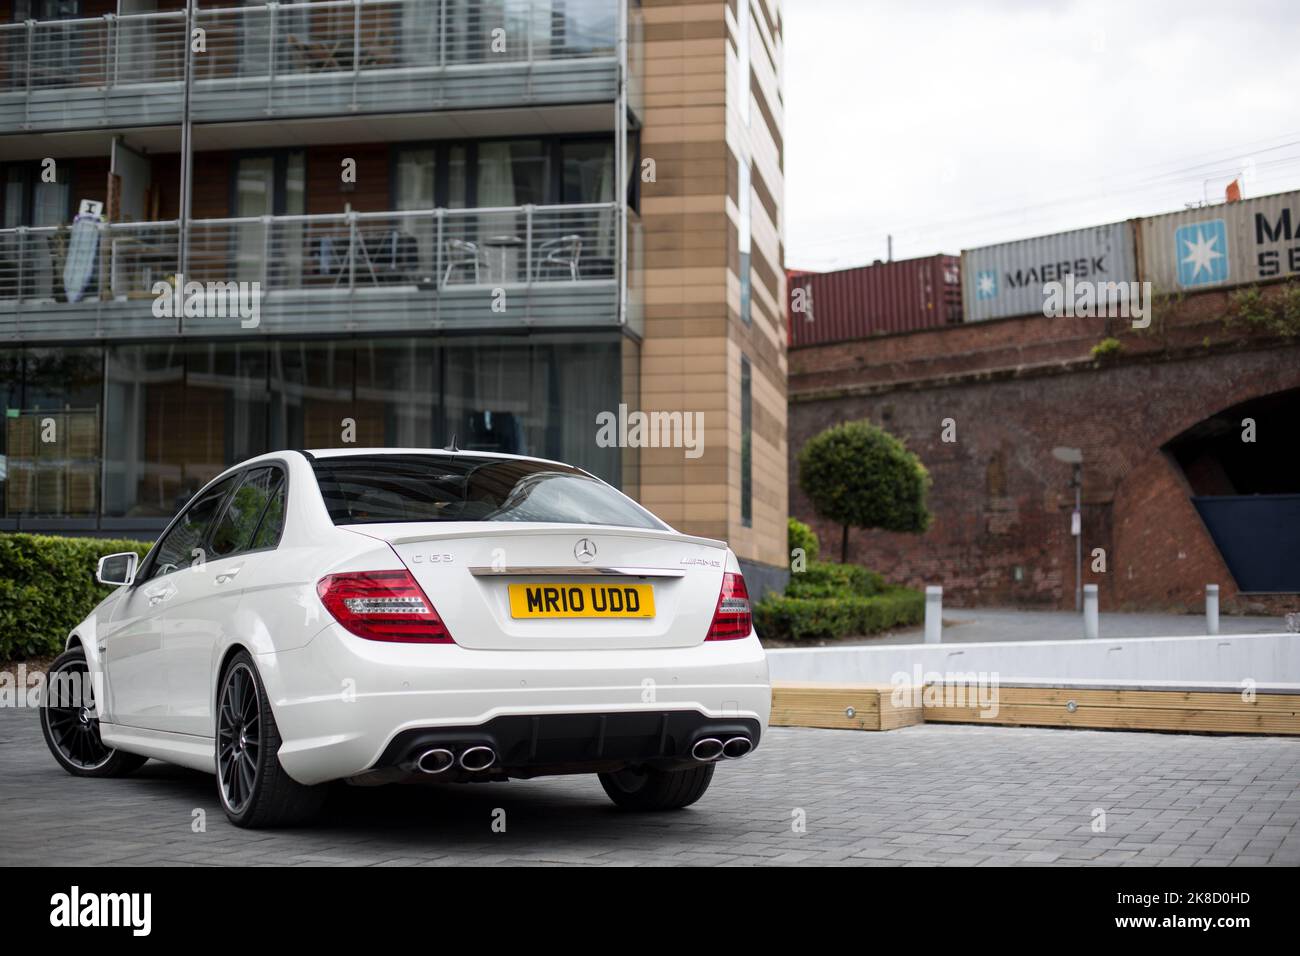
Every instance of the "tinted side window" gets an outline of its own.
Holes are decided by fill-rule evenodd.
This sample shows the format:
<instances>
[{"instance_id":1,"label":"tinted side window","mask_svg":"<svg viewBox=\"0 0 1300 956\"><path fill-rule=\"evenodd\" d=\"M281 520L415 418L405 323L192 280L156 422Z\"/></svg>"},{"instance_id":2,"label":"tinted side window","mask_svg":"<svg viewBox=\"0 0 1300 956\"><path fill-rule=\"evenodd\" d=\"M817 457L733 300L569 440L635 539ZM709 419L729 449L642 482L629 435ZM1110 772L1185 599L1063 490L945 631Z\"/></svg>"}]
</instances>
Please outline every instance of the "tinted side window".
<instances>
[{"instance_id":1,"label":"tinted side window","mask_svg":"<svg viewBox=\"0 0 1300 956\"><path fill-rule=\"evenodd\" d=\"M151 578L161 576L191 564L194 559L192 551L200 546L226 494L236 479L232 475L206 491L186 509L179 520L159 543L147 577Z\"/></svg>"},{"instance_id":2,"label":"tinted side window","mask_svg":"<svg viewBox=\"0 0 1300 956\"><path fill-rule=\"evenodd\" d=\"M232 555L251 548L261 520L278 487L280 476L280 470L271 466L249 470L231 497L224 513L214 529L210 545L211 556L215 559Z\"/></svg>"},{"instance_id":3,"label":"tinted side window","mask_svg":"<svg viewBox=\"0 0 1300 956\"><path fill-rule=\"evenodd\" d=\"M285 515L286 481L281 477L272 494L255 535L252 546L253 550L275 547L278 543L283 529Z\"/></svg>"}]
</instances>

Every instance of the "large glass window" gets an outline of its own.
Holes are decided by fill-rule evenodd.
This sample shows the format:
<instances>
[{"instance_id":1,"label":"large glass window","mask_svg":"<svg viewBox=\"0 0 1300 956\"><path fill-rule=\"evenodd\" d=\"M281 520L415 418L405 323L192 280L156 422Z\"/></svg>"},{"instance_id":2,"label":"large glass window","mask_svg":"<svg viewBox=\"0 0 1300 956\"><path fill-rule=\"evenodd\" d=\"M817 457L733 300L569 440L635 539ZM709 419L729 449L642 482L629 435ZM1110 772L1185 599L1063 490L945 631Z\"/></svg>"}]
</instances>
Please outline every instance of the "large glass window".
<instances>
[{"instance_id":1,"label":"large glass window","mask_svg":"<svg viewBox=\"0 0 1300 956\"><path fill-rule=\"evenodd\" d=\"M270 389L272 394L271 443L276 448L305 448L336 447L376 440L363 437L382 434L382 417L378 406L358 408L354 400L354 348L352 342L321 342L283 341L271 345Z\"/></svg>"},{"instance_id":2,"label":"large glass window","mask_svg":"<svg viewBox=\"0 0 1300 956\"><path fill-rule=\"evenodd\" d=\"M743 122L748 126L750 121L750 73L751 69L750 58L750 0L737 0L736 10L737 26L737 73L736 77L739 113Z\"/></svg>"},{"instance_id":3,"label":"large glass window","mask_svg":"<svg viewBox=\"0 0 1300 956\"><path fill-rule=\"evenodd\" d=\"M54 181L46 182L42 164L34 162L1 166L3 186L3 227L10 228L26 225L34 227L64 225L70 221L72 212L70 187L73 163L68 160L59 160L54 167Z\"/></svg>"},{"instance_id":4,"label":"large glass window","mask_svg":"<svg viewBox=\"0 0 1300 956\"><path fill-rule=\"evenodd\" d=\"M395 194L396 208L400 211L433 209L437 204L435 198L435 150L431 148L401 149L397 155L395 174Z\"/></svg>"},{"instance_id":5,"label":"large glass window","mask_svg":"<svg viewBox=\"0 0 1300 956\"><path fill-rule=\"evenodd\" d=\"M0 350L0 408L5 416L0 423L0 493L3 497L4 509L1 513L7 516L11 514L8 504L9 472L10 468L9 443L10 422L21 414L22 368L22 353L17 350Z\"/></svg>"},{"instance_id":6,"label":"large glass window","mask_svg":"<svg viewBox=\"0 0 1300 956\"><path fill-rule=\"evenodd\" d=\"M636 349L615 332L430 339L426 337L118 345L99 348L0 349L0 480L6 517L96 516L122 521L159 522L176 514L199 489L232 464L280 448L365 447L444 447L454 435L461 449L538 456L577 465L618 486L623 472L635 473L635 451L597 445L600 413L617 414L620 400L635 407Z\"/></svg>"},{"instance_id":7,"label":"large glass window","mask_svg":"<svg viewBox=\"0 0 1300 956\"><path fill-rule=\"evenodd\" d=\"M597 414L604 411L618 413L620 348L617 339L593 340L591 336L565 336L534 343L504 344L499 340L460 340L444 349L445 433L456 436L458 447L468 450L539 456L575 464L617 485L620 475L620 448L597 446Z\"/></svg>"},{"instance_id":8,"label":"large glass window","mask_svg":"<svg viewBox=\"0 0 1300 956\"><path fill-rule=\"evenodd\" d=\"M395 447L430 447L440 438L441 426L437 349L430 341L417 339L383 339L357 343L355 361L356 420L359 426L357 445Z\"/></svg>"},{"instance_id":9,"label":"large glass window","mask_svg":"<svg viewBox=\"0 0 1300 956\"><path fill-rule=\"evenodd\" d=\"M752 431L752 367L747 357L741 356L741 394L740 398L741 436L741 474L740 478L741 490L741 519L744 526L751 527L753 516Z\"/></svg>"},{"instance_id":10,"label":"large glass window","mask_svg":"<svg viewBox=\"0 0 1300 956\"><path fill-rule=\"evenodd\" d=\"M739 216L738 222L739 264L740 298L739 308L742 321L748 324L752 321L751 310L751 213L752 193L751 170L747 159L742 159L739 164L738 205Z\"/></svg>"},{"instance_id":11,"label":"large glass window","mask_svg":"<svg viewBox=\"0 0 1300 956\"><path fill-rule=\"evenodd\" d=\"M234 204L233 215L238 218L258 218L267 216L302 215L305 211L305 154L301 151L239 157L235 165ZM302 225L295 223L282 223L270 225L259 221L239 223L235 227L235 249L237 278L241 281L273 280L300 276L302 263ZM266 268L274 263L278 269L267 275Z\"/></svg>"},{"instance_id":12,"label":"large glass window","mask_svg":"<svg viewBox=\"0 0 1300 956\"><path fill-rule=\"evenodd\" d=\"M541 436L536 424L540 418L533 379L532 348L525 339L515 346L468 338L444 349L445 401L445 434L456 439L458 447L468 450L528 455L538 454Z\"/></svg>"},{"instance_id":13,"label":"large glass window","mask_svg":"<svg viewBox=\"0 0 1300 956\"><path fill-rule=\"evenodd\" d=\"M169 517L205 483L233 463L268 450L266 346L261 343L212 343L195 345L140 345L109 347L107 360L108 398L105 503L105 514L114 517Z\"/></svg>"},{"instance_id":14,"label":"large glass window","mask_svg":"<svg viewBox=\"0 0 1300 956\"><path fill-rule=\"evenodd\" d=\"M578 141L561 143L562 183L561 201L565 203L595 203L612 202L615 198L614 165L614 143L608 140Z\"/></svg>"},{"instance_id":15,"label":"large glass window","mask_svg":"<svg viewBox=\"0 0 1300 956\"><path fill-rule=\"evenodd\" d=\"M399 148L394 152L393 201L398 210L421 210L439 207L453 209L534 204L612 202L616 197L614 145L611 138L552 137L448 142Z\"/></svg>"},{"instance_id":16,"label":"large glass window","mask_svg":"<svg viewBox=\"0 0 1300 956\"><path fill-rule=\"evenodd\" d=\"M539 408L545 411L544 441L540 455L578 465L614 484L620 484L621 457L619 448L597 446L597 416L603 412L618 414L619 388L614 371L622 361L617 341L589 342L576 336L535 346L534 373Z\"/></svg>"},{"instance_id":17,"label":"large glass window","mask_svg":"<svg viewBox=\"0 0 1300 956\"><path fill-rule=\"evenodd\" d=\"M616 197L616 180L614 168L614 143L609 140L574 140L560 143L559 150L561 169L561 203L612 203ZM604 209L575 211L566 214L556 230L560 234L577 234L581 239L581 245L577 251L579 278L613 278L616 268L616 211L612 208ZM561 236L551 236L552 242L563 243Z\"/></svg>"},{"instance_id":18,"label":"large glass window","mask_svg":"<svg viewBox=\"0 0 1300 956\"><path fill-rule=\"evenodd\" d=\"M468 150L466 146L453 144L446 147L443 165L446 170L447 185L441 204L450 209L462 209L468 206L469 174Z\"/></svg>"},{"instance_id":19,"label":"large glass window","mask_svg":"<svg viewBox=\"0 0 1300 956\"><path fill-rule=\"evenodd\" d=\"M5 511L6 516L51 517L88 517L97 513L99 498L101 408L103 392L101 350L94 348L27 349L22 361L13 363L5 415Z\"/></svg>"},{"instance_id":20,"label":"large glass window","mask_svg":"<svg viewBox=\"0 0 1300 956\"><path fill-rule=\"evenodd\" d=\"M547 202L547 187L550 177L550 155L540 139L515 140L482 142L478 144L476 205L480 207L516 206L530 203L541 204Z\"/></svg>"},{"instance_id":21,"label":"large glass window","mask_svg":"<svg viewBox=\"0 0 1300 956\"><path fill-rule=\"evenodd\" d=\"M551 0L547 4L552 37L557 55L594 55L613 52L616 43L618 17L617 5L604 0Z\"/></svg>"}]
</instances>

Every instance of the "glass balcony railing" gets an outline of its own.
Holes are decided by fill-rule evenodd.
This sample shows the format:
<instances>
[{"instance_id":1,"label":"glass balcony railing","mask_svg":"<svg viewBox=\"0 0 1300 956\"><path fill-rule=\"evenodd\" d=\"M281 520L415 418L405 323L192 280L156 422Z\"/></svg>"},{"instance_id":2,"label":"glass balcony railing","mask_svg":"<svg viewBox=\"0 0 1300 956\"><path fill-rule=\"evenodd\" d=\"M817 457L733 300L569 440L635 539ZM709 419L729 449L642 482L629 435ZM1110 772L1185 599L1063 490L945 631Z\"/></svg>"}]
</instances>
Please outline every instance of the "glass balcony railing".
<instances>
[{"instance_id":1,"label":"glass balcony railing","mask_svg":"<svg viewBox=\"0 0 1300 956\"><path fill-rule=\"evenodd\" d=\"M231 315L185 315L185 309L159 308L160 295L172 299L181 274L182 301L189 285L242 287L243 295L257 294L266 323L261 330L406 327L406 322L424 328L437 321L486 321L498 324L569 319L594 324L618 323L618 250L621 209L612 203L193 220L188 231L187 264L182 275L178 222L100 224L95 243L74 242L69 227L0 229L0 337L30 339L95 334L239 332L237 322L223 326L207 320Z\"/></svg>"},{"instance_id":2,"label":"glass balcony railing","mask_svg":"<svg viewBox=\"0 0 1300 956\"><path fill-rule=\"evenodd\" d=\"M327 0L198 10L191 93L192 118L199 121L365 112L612 100L617 91L617 11L606 0ZM0 25L0 131L110 127L124 124L180 122L183 96L185 13L165 12Z\"/></svg>"}]
</instances>

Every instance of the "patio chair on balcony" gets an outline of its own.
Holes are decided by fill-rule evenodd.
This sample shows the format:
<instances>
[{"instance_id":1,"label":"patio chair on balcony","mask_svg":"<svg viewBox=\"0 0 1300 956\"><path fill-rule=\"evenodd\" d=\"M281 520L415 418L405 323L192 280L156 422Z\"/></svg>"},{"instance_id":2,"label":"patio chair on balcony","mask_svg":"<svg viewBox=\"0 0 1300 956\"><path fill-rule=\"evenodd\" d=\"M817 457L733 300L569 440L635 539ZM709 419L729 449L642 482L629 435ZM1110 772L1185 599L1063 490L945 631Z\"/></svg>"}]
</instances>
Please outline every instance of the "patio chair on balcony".
<instances>
[{"instance_id":1,"label":"patio chair on balcony","mask_svg":"<svg viewBox=\"0 0 1300 956\"><path fill-rule=\"evenodd\" d=\"M292 52L296 65L301 72L324 72L340 70L346 68L343 63L345 53L350 59L351 47L345 48L344 41L336 38L322 39L301 38L292 34L285 36L286 43Z\"/></svg>"},{"instance_id":2,"label":"patio chair on balcony","mask_svg":"<svg viewBox=\"0 0 1300 956\"><path fill-rule=\"evenodd\" d=\"M579 280L579 265L582 248L582 236L575 234L571 234L543 241L538 247L538 270L540 279L542 269L566 268L573 281Z\"/></svg>"},{"instance_id":3,"label":"patio chair on balcony","mask_svg":"<svg viewBox=\"0 0 1300 956\"><path fill-rule=\"evenodd\" d=\"M454 270L461 267L473 270L474 284L480 284L482 271L491 267L481 247L475 242L457 239L447 239L446 244L447 264L442 285L447 286Z\"/></svg>"}]
</instances>

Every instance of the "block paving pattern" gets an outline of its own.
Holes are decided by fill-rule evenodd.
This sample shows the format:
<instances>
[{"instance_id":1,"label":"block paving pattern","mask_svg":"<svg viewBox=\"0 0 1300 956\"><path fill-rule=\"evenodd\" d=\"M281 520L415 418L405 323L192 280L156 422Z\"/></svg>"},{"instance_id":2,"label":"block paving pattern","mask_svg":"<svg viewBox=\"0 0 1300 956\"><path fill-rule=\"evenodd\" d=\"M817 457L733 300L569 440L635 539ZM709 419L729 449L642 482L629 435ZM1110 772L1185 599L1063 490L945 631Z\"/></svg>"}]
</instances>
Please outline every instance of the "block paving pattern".
<instances>
[{"instance_id":1,"label":"block paving pattern","mask_svg":"<svg viewBox=\"0 0 1300 956\"><path fill-rule=\"evenodd\" d=\"M35 710L0 709L0 865L709 865L1046 865L1199 866L1300 864L1300 739L925 725L887 733L773 728L753 756L719 766L712 787L698 804L681 812L637 816L614 809L593 777L563 777L501 783L340 788L323 820L309 829L244 832L228 824L218 805L213 777L155 762L123 780L85 780L67 776L46 752ZM505 833L491 829L496 809L505 810ZM206 831L192 832L198 810L205 816ZM1105 830L1094 830L1095 811L1105 811Z\"/></svg>"}]
</instances>

